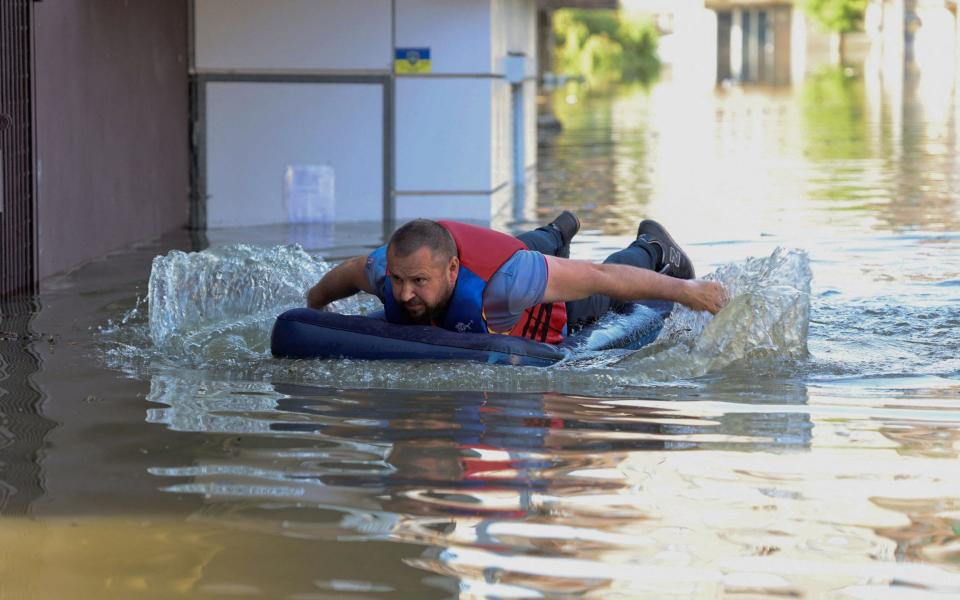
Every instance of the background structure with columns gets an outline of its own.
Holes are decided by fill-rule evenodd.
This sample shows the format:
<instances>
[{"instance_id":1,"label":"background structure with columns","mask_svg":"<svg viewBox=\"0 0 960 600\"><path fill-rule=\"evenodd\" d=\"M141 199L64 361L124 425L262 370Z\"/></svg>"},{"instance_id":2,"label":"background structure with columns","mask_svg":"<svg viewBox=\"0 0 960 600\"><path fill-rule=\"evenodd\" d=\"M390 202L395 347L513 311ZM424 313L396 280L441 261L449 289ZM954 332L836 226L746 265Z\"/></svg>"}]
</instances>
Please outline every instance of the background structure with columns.
<instances>
[{"instance_id":1,"label":"background structure with columns","mask_svg":"<svg viewBox=\"0 0 960 600\"><path fill-rule=\"evenodd\" d=\"M660 23L671 23L671 27L661 30L661 57L675 77L686 78L696 75L705 87L719 83L781 85L799 82L821 65L838 63L832 45L833 35L823 29L806 14L798 0L621 0L622 7L649 13ZM957 17L957 0L871 0L868 4L862 31L845 34L844 64L861 65L875 54L883 54L883 65L900 64L890 73L903 72L903 63L913 64L929 73L951 71L950 80L960 67L960 21Z\"/></svg>"}]
</instances>

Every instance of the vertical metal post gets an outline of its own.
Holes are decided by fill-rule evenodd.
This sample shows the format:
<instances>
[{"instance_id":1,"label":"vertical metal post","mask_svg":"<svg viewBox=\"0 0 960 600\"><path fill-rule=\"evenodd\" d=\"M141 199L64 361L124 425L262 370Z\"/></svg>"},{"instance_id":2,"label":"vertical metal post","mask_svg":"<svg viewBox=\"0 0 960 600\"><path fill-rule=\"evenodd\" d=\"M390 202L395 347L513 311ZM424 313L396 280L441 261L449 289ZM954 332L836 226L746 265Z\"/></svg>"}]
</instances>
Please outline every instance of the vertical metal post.
<instances>
[{"instance_id":1,"label":"vertical metal post","mask_svg":"<svg viewBox=\"0 0 960 600\"><path fill-rule=\"evenodd\" d=\"M383 177L383 222L385 238L393 231L396 220L396 207L394 191L394 173L395 167L394 158L395 136L395 78L392 74L383 80L383 157L382 161Z\"/></svg>"},{"instance_id":2,"label":"vertical metal post","mask_svg":"<svg viewBox=\"0 0 960 600\"><path fill-rule=\"evenodd\" d=\"M513 214L514 220L519 221L523 220L525 204L525 169L524 165L525 147L523 84L511 84L512 121L513 182Z\"/></svg>"},{"instance_id":3,"label":"vertical metal post","mask_svg":"<svg viewBox=\"0 0 960 600\"><path fill-rule=\"evenodd\" d=\"M759 78L763 83L774 84L774 58L775 32L774 9L760 10L758 13L758 27L759 38L758 42L759 50Z\"/></svg>"},{"instance_id":4,"label":"vertical metal post","mask_svg":"<svg viewBox=\"0 0 960 600\"><path fill-rule=\"evenodd\" d=\"M719 84L731 79L732 75L731 68L731 45L732 13L728 11L716 11L717 35L717 50L716 73L715 83Z\"/></svg>"},{"instance_id":5,"label":"vertical metal post","mask_svg":"<svg viewBox=\"0 0 960 600\"><path fill-rule=\"evenodd\" d=\"M744 53L745 57L743 71L744 80L753 83L758 82L759 66L759 13L756 9L745 10L743 27L744 33Z\"/></svg>"},{"instance_id":6,"label":"vertical metal post","mask_svg":"<svg viewBox=\"0 0 960 600\"><path fill-rule=\"evenodd\" d=\"M741 81L743 77L744 47L744 41L743 22L744 12L742 8L734 8L732 12L732 16L730 32L730 63L731 79L736 82Z\"/></svg>"},{"instance_id":7,"label":"vertical metal post","mask_svg":"<svg viewBox=\"0 0 960 600\"><path fill-rule=\"evenodd\" d=\"M513 218L517 221L522 221L524 217L526 197L525 150L525 129L524 98L523 88L527 75L527 63L525 54L510 52L506 58L504 64L505 77L511 88L511 129L513 165Z\"/></svg>"},{"instance_id":8,"label":"vertical metal post","mask_svg":"<svg viewBox=\"0 0 960 600\"><path fill-rule=\"evenodd\" d=\"M396 179L395 164L396 88L396 75L393 67L394 51L397 44L396 40L397 20L397 0L391 0L390 6L391 34L389 53L387 61L390 66L390 71L384 83L384 93L383 114L384 126L383 133L384 153L383 168L384 172L383 229L383 240L387 241L395 228L397 216L395 186Z\"/></svg>"}]
</instances>

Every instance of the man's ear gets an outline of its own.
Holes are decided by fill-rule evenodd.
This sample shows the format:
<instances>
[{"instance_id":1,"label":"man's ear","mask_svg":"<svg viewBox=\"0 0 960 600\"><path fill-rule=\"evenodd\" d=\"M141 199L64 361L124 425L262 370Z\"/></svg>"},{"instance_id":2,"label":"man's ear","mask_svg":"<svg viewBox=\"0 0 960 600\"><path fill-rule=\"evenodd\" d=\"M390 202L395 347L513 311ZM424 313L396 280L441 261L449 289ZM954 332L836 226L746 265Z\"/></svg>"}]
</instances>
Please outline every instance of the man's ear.
<instances>
[{"instance_id":1,"label":"man's ear","mask_svg":"<svg viewBox=\"0 0 960 600\"><path fill-rule=\"evenodd\" d=\"M458 272L460 263L458 256L452 256L450 262L448 266L448 271L451 275L455 275Z\"/></svg>"}]
</instances>

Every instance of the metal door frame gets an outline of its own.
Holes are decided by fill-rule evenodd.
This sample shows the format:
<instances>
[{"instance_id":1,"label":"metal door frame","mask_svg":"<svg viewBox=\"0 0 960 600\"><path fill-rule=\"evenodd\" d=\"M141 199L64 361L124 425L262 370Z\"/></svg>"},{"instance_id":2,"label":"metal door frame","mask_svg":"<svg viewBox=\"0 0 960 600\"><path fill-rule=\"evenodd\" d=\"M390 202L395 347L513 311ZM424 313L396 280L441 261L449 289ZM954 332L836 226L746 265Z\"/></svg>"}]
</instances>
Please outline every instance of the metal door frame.
<instances>
[{"instance_id":1,"label":"metal door frame","mask_svg":"<svg viewBox=\"0 0 960 600\"><path fill-rule=\"evenodd\" d=\"M323 84L349 84L380 85L382 89L382 153L383 205L382 220L384 224L393 223L395 216L393 192L393 125L394 105L392 76L388 74L379 75L349 74L337 75L329 74L202 73L192 75L190 84L191 106L190 138L191 142L191 187L189 229L205 231L207 227L207 145L206 135L207 119L206 108L207 84L215 82L294 83Z\"/></svg>"}]
</instances>

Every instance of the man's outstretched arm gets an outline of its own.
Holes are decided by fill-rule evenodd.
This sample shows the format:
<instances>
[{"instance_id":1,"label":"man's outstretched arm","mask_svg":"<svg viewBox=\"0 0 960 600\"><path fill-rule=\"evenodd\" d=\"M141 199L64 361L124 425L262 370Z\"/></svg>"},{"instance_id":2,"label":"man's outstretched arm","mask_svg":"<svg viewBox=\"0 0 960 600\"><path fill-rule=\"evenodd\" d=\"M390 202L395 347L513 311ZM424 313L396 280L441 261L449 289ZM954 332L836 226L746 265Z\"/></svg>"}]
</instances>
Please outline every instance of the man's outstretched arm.
<instances>
[{"instance_id":1,"label":"man's outstretched arm","mask_svg":"<svg viewBox=\"0 0 960 600\"><path fill-rule=\"evenodd\" d=\"M548 278L543 302L573 301L599 293L623 301L647 299L664 300L679 302L695 310L705 310L715 314L725 306L728 300L726 292L721 283L696 279L685 280L667 276L649 270L621 264L598 264L582 261L546 256L548 267Z\"/></svg>"},{"instance_id":2,"label":"man's outstretched arm","mask_svg":"<svg viewBox=\"0 0 960 600\"><path fill-rule=\"evenodd\" d=\"M361 291L375 293L367 279L364 271L367 256L356 256L345 261L326 273L321 280L308 291L306 299L308 308L321 309L331 302L353 295Z\"/></svg>"}]
</instances>

